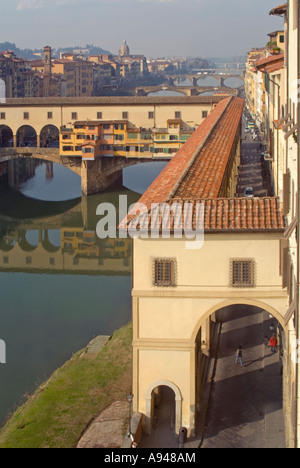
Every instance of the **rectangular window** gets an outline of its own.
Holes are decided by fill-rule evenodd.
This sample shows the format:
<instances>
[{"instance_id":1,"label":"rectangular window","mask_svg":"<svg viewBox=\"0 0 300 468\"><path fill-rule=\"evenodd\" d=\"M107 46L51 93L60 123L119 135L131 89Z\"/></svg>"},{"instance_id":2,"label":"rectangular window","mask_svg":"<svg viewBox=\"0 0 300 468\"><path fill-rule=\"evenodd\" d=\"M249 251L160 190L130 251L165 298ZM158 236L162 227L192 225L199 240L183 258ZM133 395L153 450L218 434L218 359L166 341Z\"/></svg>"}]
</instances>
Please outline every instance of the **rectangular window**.
<instances>
[{"instance_id":1,"label":"rectangular window","mask_svg":"<svg viewBox=\"0 0 300 468\"><path fill-rule=\"evenodd\" d=\"M4 113L0 113L0 118L1 120L5 120L6 118L6 114Z\"/></svg>"},{"instance_id":2,"label":"rectangular window","mask_svg":"<svg viewBox=\"0 0 300 468\"><path fill-rule=\"evenodd\" d=\"M127 120L128 118L128 112L123 112L122 115L122 119Z\"/></svg>"},{"instance_id":3,"label":"rectangular window","mask_svg":"<svg viewBox=\"0 0 300 468\"><path fill-rule=\"evenodd\" d=\"M24 120L29 120L29 112L24 112Z\"/></svg>"},{"instance_id":4,"label":"rectangular window","mask_svg":"<svg viewBox=\"0 0 300 468\"><path fill-rule=\"evenodd\" d=\"M73 120L77 120L78 119L78 115L77 112L72 112L71 119Z\"/></svg>"},{"instance_id":5,"label":"rectangular window","mask_svg":"<svg viewBox=\"0 0 300 468\"><path fill-rule=\"evenodd\" d=\"M181 119L181 112L177 111L175 113L175 119Z\"/></svg>"},{"instance_id":6,"label":"rectangular window","mask_svg":"<svg viewBox=\"0 0 300 468\"><path fill-rule=\"evenodd\" d=\"M47 114L47 118L49 119L53 119L53 113L52 112L48 112Z\"/></svg>"},{"instance_id":7,"label":"rectangular window","mask_svg":"<svg viewBox=\"0 0 300 468\"><path fill-rule=\"evenodd\" d=\"M95 152L94 148L82 148L82 153L85 154L93 154Z\"/></svg>"},{"instance_id":8,"label":"rectangular window","mask_svg":"<svg viewBox=\"0 0 300 468\"><path fill-rule=\"evenodd\" d=\"M149 120L150 119L154 119L154 112L149 112L148 115Z\"/></svg>"},{"instance_id":9,"label":"rectangular window","mask_svg":"<svg viewBox=\"0 0 300 468\"><path fill-rule=\"evenodd\" d=\"M202 111L202 118L207 118L208 116L208 111Z\"/></svg>"},{"instance_id":10,"label":"rectangular window","mask_svg":"<svg viewBox=\"0 0 300 468\"><path fill-rule=\"evenodd\" d=\"M254 281L254 260L231 260L231 279L232 287L246 288L250 288L255 286Z\"/></svg>"},{"instance_id":11,"label":"rectangular window","mask_svg":"<svg viewBox=\"0 0 300 468\"><path fill-rule=\"evenodd\" d=\"M97 112L97 119L100 120L102 119L102 114L103 116L102 112Z\"/></svg>"},{"instance_id":12,"label":"rectangular window","mask_svg":"<svg viewBox=\"0 0 300 468\"><path fill-rule=\"evenodd\" d=\"M153 270L154 268L153 277L153 285L160 287L176 287L176 259L156 259L153 263Z\"/></svg>"}]
</instances>

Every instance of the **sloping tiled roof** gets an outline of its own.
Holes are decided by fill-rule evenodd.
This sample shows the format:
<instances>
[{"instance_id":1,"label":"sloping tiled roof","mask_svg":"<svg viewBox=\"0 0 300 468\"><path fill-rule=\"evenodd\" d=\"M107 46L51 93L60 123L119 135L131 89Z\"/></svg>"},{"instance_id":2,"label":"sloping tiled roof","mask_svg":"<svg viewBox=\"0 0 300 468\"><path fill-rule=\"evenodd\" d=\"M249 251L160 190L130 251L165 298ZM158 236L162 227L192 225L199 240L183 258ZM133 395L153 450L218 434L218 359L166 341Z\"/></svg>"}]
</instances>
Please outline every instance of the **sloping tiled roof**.
<instances>
[{"instance_id":1,"label":"sloping tiled roof","mask_svg":"<svg viewBox=\"0 0 300 468\"><path fill-rule=\"evenodd\" d=\"M287 8L288 6L286 2L285 4L283 4L274 8L270 11L270 15L281 15L287 12Z\"/></svg>"},{"instance_id":2,"label":"sloping tiled roof","mask_svg":"<svg viewBox=\"0 0 300 468\"><path fill-rule=\"evenodd\" d=\"M153 202L160 203L164 202L175 196L183 198L202 198L217 197L223 180L225 170L235 137L240 124L244 103L243 99L231 97L221 101L192 135L157 178L139 201L149 207Z\"/></svg>"},{"instance_id":3,"label":"sloping tiled roof","mask_svg":"<svg viewBox=\"0 0 300 468\"><path fill-rule=\"evenodd\" d=\"M201 203L204 210L204 228L206 232L240 231L244 232L271 231L283 231L285 227L284 218L280 210L280 200L274 197L260 198L218 198L231 151L236 137L239 131L244 103L243 99L231 97L222 101L218 105L203 122L143 195L138 203L122 222L118 228L122 229L135 228L176 231L181 228L194 229L199 228L198 221L199 207ZM185 204L189 204L188 217L182 221ZM169 213L171 205L176 214Z\"/></svg>"},{"instance_id":4,"label":"sloping tiled roof","mask_svg":"<svg viewBox=\"0 0 300 468\"><path fill-rule=\"evenodd\" d=\"M258 61L258 62L255 63L255 65L259 70L262 66L263 67L280 62L284 59L284 54L276 54L278 55L273 55Z\"/></svg>"},{"instance_id":5,"label":"sloping tiled roof","mask_svg":"<svg viewBox=\"0 0 300 468\"><path fill-rule=\"evenodd\" d=\"M266 66L264 70L268 73L270 74L283 69L284 67L284 59L282 59L282 60L276 63L272 64Z\"/></svg>"},{"instance_id":6,"label":"sloping tiled roof","mask_svg":"<svg viewBox=\"0 0 300 468\"><path fill-rule=\"evenodd\" d=\"M179 199L169 200L167 204L156 207L142 213L126 224L126 222L119 227L125 229L129 227L136 229L154 230L162 232L167 231L173 232L181 230L189 230L198 231L204 228L205 232L244 231L250 232L269 231L285 231L285 225L284 218L280 208L280 203L279 198L271 197L264 198L221 198L193 200L187 199ZM202 211L203 216L199 215Z\"/></svg>"}]
</instances>

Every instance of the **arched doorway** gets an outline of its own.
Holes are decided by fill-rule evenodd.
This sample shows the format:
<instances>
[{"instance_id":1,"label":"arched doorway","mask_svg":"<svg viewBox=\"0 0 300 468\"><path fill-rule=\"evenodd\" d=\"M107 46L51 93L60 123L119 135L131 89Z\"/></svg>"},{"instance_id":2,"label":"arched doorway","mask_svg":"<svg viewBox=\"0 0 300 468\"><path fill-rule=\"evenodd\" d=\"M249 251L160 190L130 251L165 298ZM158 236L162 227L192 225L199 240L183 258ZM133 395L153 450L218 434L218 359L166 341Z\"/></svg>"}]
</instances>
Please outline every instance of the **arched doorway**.
<instances>
[{"instance_id":1,"label":"arched doorway","mask_svg":"<svg viewBox=\"0 0 300 468\"><path fill-rule=\"evenodd\" d=\"M2 148L6 148L13 147L13 133L10 127L9 127L5 125L1 125L0 128L0 147Z\"/></svg>"},{"instance_id":2,"label":"arched doorway","mask_svg":"<svg viewBox=\"0 0 300 468\"><path fill-rule=\"evenodd\" d=\"M213 324L218 324L218 334L210 343L211 354L215 361L213 383L210 387L211 400L208 408L204 409L202 400L200 408L202 412L208 409L205 422L207 429L202 447L209 448L213 446L219 448L267 448L273 444L281 448L285 448L285 422L283 404L283 351L285 347L285 331L274 315L256 306L244 304L234 304L217 310L213 315ZM275 333L277 340L277 345L275 354L270 348L270 339ZM242 361L236 361L236 350L242 347ZM276 431L271 431L271 426L276 421Z\"/></svg>"},{"instance_id":3,"label":"arched doorway","mask_svg":"<svg viewBox=\"0 0 300 468\"><path fill-rule=\"evenodd\" d=\"M37 134L34 128L30 126L26 125L23 125L25 126L20 127L17 133L17 147L31 147L36 148L37 146Z\"/></svg>"},{"instance_id":4,"label":"arched doorway","mask_svg":"<svg viewBox=\"0 0 300 468\"><path fill-rule=\"evenodd\" d=\"M149 388L146 395L146 421L145 434L151 434L152 430L157 430L158 426L160 426L160 430L172 437L179 433L179 430L181 426L182 416L182 397L178 387L171 382L162 380L163 381L158 381L152 384Z\"/></svg>"},{"instance_id":5,"label":"arched doorway","mask_svg":"<svg viewBox=\"0 0 300 468\"><path fill-rule=\"evenodd\" d=\"M59 148L59 130L56 126L52 125L47 125L41 130L40 137L40 147L43 148Z\"/></svg>"}]
</instances>

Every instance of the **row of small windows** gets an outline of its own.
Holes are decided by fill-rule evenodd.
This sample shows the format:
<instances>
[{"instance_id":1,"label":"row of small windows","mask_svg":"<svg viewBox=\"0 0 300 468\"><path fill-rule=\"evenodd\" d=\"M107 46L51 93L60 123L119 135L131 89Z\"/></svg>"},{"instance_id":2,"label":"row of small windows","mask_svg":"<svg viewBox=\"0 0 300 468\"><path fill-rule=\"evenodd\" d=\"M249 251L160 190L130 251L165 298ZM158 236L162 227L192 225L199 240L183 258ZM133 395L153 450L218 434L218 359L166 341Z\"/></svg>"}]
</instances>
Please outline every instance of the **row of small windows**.
<instances>
[{"instance_id":1,"label":"row of small windows","mask_svg":"<svg viewBox=\"0 0 300 468\"><path fill-rule=\"evenodd\" d=\"M146 146L122 146L104 145L100 145L97 149L101 151L130 152L143 153L150 152L156 154L160 153L169 154L174 154L179 151L179 147L171 148L156 148L145 145ZM68 152L89 153L95 153L95 148L85 148L81 146L71 146L67 145L62 147L62 152Z\"/></svg>"},{"instance_id":2,"label":"row of small windows","mask_svg":"<svg viewBox=\"0 0 300 468\"><path fill-rule=\"evenodd\" d=\"M124 120L128 120L129 118L129 113L127 112L122 112L122 119ZM78 113L76 112L72 112L71 115L71 119L74 120L78 120ZM23 115L23 119L25 120L29 120L30 118L30 113L28 112L24 112ZM182 117L182 113L176 110L175 115L175 119L181 119ZM152 121L155 117L154 112L148 112L148 119ZM97 112L97 120L102 120L103 118L103 113L101 112ZM53 112L47 112L47 119L49 120L53 119ZM0 117L1 121L6 119L6 113L2 112L0 113ZM208 111L202 111L202 118L206 118L208 115Z\"/></svg>"},{"instance_id":3,"label":"row of small windows","mask_svg":"<svg viewBox=\"0 0 300 468\"><path fill-rule=\"evenodd\" d=\"M253 259L239 259L235 260L230 260L230 286L237 288L251 288L255 287L255 263ZM153 286L160 287L177 287L177 263L176 259L155 259L153 262Z\"/></svg>"}]
</instances>

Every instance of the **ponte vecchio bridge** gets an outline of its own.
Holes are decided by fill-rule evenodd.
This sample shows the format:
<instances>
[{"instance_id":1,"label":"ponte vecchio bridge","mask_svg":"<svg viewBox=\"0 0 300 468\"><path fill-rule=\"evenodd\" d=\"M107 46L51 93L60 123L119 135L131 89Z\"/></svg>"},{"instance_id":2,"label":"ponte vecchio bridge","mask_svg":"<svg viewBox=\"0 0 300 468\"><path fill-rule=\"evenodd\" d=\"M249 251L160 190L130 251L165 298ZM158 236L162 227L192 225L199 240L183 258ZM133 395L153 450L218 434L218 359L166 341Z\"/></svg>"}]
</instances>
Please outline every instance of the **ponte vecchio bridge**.
<instances>
[{"instance_id":1,"label":"ponte vecchio bridge","mask_svg":"<svg viewBox=\"0 0 300 468\"><path fill-rule=\"evenodd\" d=\"M169 119L176 119L184 129L191 131L195 130L224 96L182 97L103 97L81 98L50 98L10 99L0 103L0 162L4 162L14 158L34 158L54 162L65 166L81 176L83 194L90 194L105 190L120 178L124 168L138 163L149 161L149 157L145 158L143 154L135 157L103 157L90 161L84 161L79 157L70 157L61 155L58 146L59 135L61 131L79 121L116 121L125 120L131 129L160 129L167 128ZM52 144L54 135L55 144Z\"/></svg>"}]
</instances>

